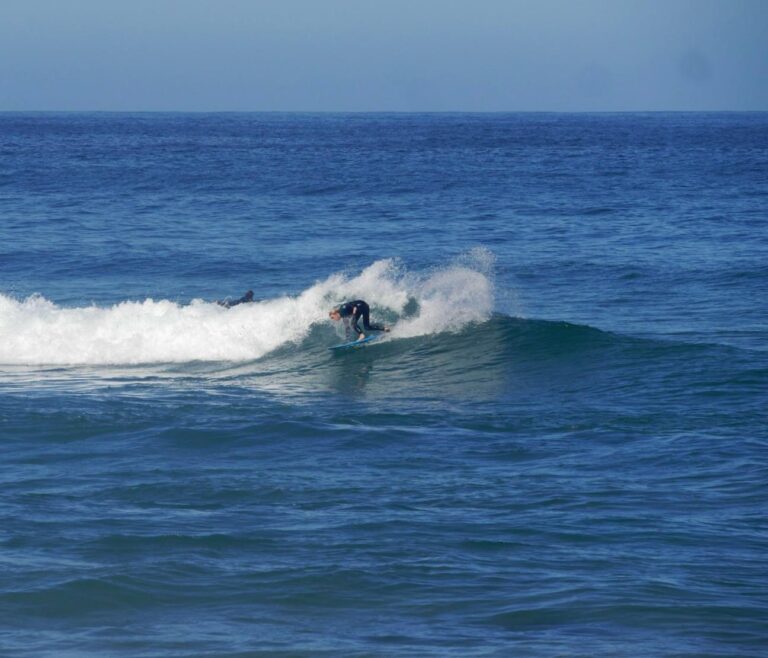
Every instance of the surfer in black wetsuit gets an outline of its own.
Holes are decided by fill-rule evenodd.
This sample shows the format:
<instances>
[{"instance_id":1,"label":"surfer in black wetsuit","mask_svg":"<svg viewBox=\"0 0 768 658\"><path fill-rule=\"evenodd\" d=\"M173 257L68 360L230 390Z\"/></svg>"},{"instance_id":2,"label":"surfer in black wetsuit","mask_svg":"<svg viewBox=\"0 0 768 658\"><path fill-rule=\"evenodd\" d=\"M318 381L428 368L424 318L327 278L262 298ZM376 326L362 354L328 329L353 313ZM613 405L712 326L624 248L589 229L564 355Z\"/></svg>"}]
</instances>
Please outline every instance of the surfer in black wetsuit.
<instances>
[{"instance_id":1,"label":"surfer in black wetsuit","mask_svg":"<svg viewBox=\"0 0 768 658\"><path fill-rule=\"evenodd\" d=\"M230 308L237 305L245 303L252 303L254 300L254 293L252 290L248 290L242 297L237 300L233 301L228 300L218 301L216 303L226 308Z\"/></svg>"},{"instance_id":2,"label":"surfer in black wetsuit","mask_svg":"<svg viewBox=\"0 0 768 658\"><path fill-rule=\"evenodd\" d=\"M343 320L347 337L349 337L350 329L355 330L359 340L365 339L365 334L359 327L358 322L362 317L363 326L366 331L390 331L387 327L380 325L370 323L370 311L369 306L364 300L357 300L345 303L329 312L329 316L333 321Z\"/></svg>"}]
</instances>

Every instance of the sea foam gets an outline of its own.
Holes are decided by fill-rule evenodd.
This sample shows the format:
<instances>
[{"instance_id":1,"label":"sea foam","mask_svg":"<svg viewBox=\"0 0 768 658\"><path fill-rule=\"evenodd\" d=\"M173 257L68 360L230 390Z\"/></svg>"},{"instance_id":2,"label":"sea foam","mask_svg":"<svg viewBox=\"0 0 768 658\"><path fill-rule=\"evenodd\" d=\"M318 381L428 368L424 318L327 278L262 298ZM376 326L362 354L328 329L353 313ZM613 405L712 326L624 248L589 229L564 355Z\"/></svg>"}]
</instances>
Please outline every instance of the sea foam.
<instances>
[{"instance_id":1,"label":"sea foam","mask_svg":"<svg viewBox=\"0 0 768 658\"><path fill-rule=\"evenodd\" d=\"M37 294L21 301L0 293L0 365L103 365L206 361L246 361L256 359L288 343L300 344L315 324L328 322L328 309L345 300L359 298L367 300L373 309L374 322L384 318L392 327L391 338L398 338L458 330L470 323L488 319L493 307L493 285L483 263L484 255L478 252L471 258L425 273L409 273L396 261L388 259L377 261L357 274L336 273L295 295L263 300L227 309L214 303L200 300L184 305L168 300L123 301L112 306L61 307Z\"/></svg>"}]
</instances>

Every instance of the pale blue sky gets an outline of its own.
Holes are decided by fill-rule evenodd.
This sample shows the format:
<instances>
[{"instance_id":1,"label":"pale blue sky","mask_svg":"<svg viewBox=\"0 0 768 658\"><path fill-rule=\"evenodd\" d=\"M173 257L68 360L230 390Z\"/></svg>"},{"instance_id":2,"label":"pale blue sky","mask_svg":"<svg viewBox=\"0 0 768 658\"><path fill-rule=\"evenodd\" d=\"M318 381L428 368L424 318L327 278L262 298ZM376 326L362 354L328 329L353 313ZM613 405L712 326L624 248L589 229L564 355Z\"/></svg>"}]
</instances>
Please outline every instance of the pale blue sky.
<instances>
[{"instance_id":1,"label":"pale blue sky","mask_svg":"<svg viewBox=\"0 0 768 658\"><path fill-rule=\"evenodd\" d=\"M0 0L0 110L266 110L349 111L680 110L768 110L768 0L299 0Z\"/></svg>"}]
</instances>

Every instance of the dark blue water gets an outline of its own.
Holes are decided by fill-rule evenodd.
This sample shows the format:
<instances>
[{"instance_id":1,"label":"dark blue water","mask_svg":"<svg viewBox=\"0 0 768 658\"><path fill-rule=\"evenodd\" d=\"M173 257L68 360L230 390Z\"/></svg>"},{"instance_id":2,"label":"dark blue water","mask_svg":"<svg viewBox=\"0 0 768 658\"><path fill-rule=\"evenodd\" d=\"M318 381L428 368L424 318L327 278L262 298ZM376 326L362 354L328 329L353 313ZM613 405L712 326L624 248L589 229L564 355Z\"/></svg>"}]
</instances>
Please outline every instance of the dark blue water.
<instances>
[{"instance_id":1,"label":"dark blue water","mask_svg":"<svg viewBox=\"0 0 768 658\"><path fill-rule=\"evenodd\" d=\"M765 656L768 649L768 114L636 114L564 115L0 114L0 654L10 656L593 656ZM392 330L385 340L340 356L325 349L342 338L326 314L334 304L361 296ZM213 303L251 288L258 302L227 309Z\"/></svg>"}]
</instances>

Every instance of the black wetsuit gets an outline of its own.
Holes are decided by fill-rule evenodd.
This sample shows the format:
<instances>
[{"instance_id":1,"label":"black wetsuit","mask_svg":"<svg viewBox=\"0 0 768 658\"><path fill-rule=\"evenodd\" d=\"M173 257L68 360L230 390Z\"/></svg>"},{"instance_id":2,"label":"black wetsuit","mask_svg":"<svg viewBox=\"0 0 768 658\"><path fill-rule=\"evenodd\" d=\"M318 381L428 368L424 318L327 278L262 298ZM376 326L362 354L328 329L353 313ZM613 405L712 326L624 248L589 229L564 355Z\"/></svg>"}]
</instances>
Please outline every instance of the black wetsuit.
<instances>
[{"instance_id":1,"label":"black wetsuit","mask_svg":"<svg viewBox=\"0 0 768 658\"><path fill-rule=\"evenodd\" d=\"M249 290L240 299L233 301L226 300L224 301L217 301L217 304L229 308L244 303L252 303L254 300L254 295L253 291Z\"/></svg>"},{"instance_id":2,"label":"black wetsuit","mask_svg":"<svg viewBox=\"0 0 768 658\"><path fill-rule=\"evenodd\" d=\"M338 309L339 315L343 318L348 332L350 326L355 331L358 336L363 333L357 323L361 317L363 321L363 326L365 330L385 331L385 327L375 324L370 324L370 311L369 306L364 300L355 300L341 305Z\"/></svg>"}]
</instances>

